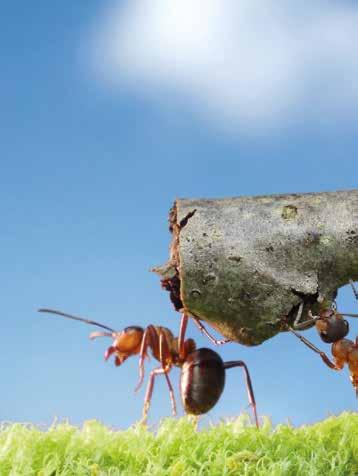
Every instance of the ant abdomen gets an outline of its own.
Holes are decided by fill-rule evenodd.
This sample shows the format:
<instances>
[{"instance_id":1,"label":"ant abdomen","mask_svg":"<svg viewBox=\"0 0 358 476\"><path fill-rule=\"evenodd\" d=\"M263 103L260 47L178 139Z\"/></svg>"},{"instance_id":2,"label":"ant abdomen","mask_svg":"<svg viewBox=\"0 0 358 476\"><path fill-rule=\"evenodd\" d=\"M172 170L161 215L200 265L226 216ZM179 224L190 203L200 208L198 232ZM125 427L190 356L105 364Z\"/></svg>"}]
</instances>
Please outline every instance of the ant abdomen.
<instances>
[{"instance_id":1,"label":"ant abdomen","mask_svg":"<svg viewBox=\"0 0 358 476\"><path fill-rule=\"evenodd\" d=\"M207 412L216 404L220 397L224 388L225 382L225 370L224 363L219 354L208 348L201 348L189 354L182 367L180 383L180 391L184 408L187 413L197 415L203 414Z\"/></svg>"}]
</instances>

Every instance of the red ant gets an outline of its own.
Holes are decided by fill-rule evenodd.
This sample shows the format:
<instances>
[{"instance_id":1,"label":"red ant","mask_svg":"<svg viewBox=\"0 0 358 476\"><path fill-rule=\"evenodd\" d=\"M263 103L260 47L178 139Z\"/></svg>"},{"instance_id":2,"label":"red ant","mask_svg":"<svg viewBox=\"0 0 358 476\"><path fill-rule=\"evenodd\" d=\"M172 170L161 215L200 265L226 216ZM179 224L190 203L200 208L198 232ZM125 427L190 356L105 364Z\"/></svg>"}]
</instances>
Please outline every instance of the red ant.
<instances>
[{"instance_id":1,"label":"red ant","mask_svg":"<svg viewBox=\"0 0 358 476\"><path fill-rule=\"evenodd\" d=\"M335 306L328 309L321 310L317 316L313 316L310 310L308 314L309 319L300 323L303 307L303 303L300 304L296 318L292 327L288 326L289 330L294 334L307 346L312 350L319 354L325 364L333 370L341 370L347 363L349 369L351 382L356 391L356 395L358 398L358 336L355 342L345 338L349 331L349 322L343 318L343 316L354 317L358 317L358 314L338 313ZM312 325L314 324L323 342L328 343L332 343L331 351L334 359L333 363L328 356L307 339L295 330L305 329ZM358 301L358 292L355 288L352 280L349 280L355 296Z\"/></svg>"},{"instance_id":2,"label":"red ant","mask_svg":"<svg viewBox=\"0 0 358 476\"><path fill-rule=\"evenodd\" d=\"M225 370L235 367L242 367L245 375L249 402L253 409L256 426L259 427L255 397L249 372L245 363L242 360L223 362L219 354L208 348L197 348L194 339L185 339L185 335L188 319L184 314L182 318L180 328L179 337L175 337L168 328L150 325L146 329L136 326L130 326L118 332L109 327L97 322L50 309L39 309L39 312L50 313L90 324L105 329L107 332L94 332L89 335L90 339L104 336L114 338L113 343L105 353L106 361L113 353L115 357L115 365L119 366L130 356L139 354L139 380L135 390L139 389L144 379L144 361L148 356L148 349L150 349L154 358L160 362L161 366L151 371L143 406L143 422L147 419L156 376L164 374L168 385L173 415L176 415L176 405L173 388L168 375L172 367L176 366L181 368L180 387L180 394L185 411L190 414L199 415L206 413L217 403L223 391L225 383Z\"/></svg>"}]
</instances>

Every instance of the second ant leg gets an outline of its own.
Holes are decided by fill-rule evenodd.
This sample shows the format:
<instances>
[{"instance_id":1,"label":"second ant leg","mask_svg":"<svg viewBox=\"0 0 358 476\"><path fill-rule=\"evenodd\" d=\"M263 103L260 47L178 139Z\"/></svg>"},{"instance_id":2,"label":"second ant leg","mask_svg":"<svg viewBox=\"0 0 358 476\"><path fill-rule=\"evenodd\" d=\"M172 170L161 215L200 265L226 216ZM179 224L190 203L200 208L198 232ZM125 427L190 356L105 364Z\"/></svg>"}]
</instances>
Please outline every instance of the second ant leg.
<instances>
[{"instance_id":1,"label":"second ant leg","mask_svg":"<svg viewBox=\"0 0 358 476\"><path fill-rule=\"evenodd\" d=\"M305 321L301 322L300 322L302 315L304 304L305 303L301 302L295 320L293 324L293 328L297 330L302 330L306 329L315 323L319 318L319 316L313 316L310 310L308 314L309 319Z\"/></svg>"},{"instance_id":2,"label":"second ant leg","mask_svg":"<svg viewBox=\"0 0 358 476\"><path fill-rule=\"evenodd\" d=\"M308 347L315 352L320 355L321 358L325 364L329 367L334 370L339 370L333 362L329 359L327 355L323 352L307 339L303 336L297 332L291 327L288 329Z\"/></svg>"}]
</instances>

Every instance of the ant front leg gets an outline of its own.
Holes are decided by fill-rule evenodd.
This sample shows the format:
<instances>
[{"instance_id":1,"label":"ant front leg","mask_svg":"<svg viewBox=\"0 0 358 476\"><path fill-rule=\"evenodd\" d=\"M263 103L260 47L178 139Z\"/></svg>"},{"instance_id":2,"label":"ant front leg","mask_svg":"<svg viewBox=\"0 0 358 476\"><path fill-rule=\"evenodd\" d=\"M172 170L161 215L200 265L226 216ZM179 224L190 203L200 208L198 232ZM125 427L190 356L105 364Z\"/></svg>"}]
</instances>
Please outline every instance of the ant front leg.
<instances>
[{"instance_id":1,"label":"ant front leg","mask_svg":"<svg viewBox=\"0 0 358 476\"><path fill-rule=\"evenodd\" d=\"M189 319L188 315L185 313L183 313L181 318L179 334L178 341L178 349L179 357L182 359L186 358L185 357L185 335L188 323L188 319Z\"/></svg>"},{"instance_id":2,"label":"ant front leg","mask_svg":"<svg viewBox=\"0 0 358 476\"><path fill-rule=\"evenodd\" d=\"M326 365L330 368L334 370L339 370L335 364L329 359L327 355L323 352L307 339L303 336L297 332L291 327L289 327L289 330L308 347L315 352L320 355L321 358Z\"/></svg>"},{"instance_id":3,"label":"ant front leg","mask_svg":"<svg viewBox=\"0 0 358 476\"><path fill-rule=\"evenodd\" d=\"M189 318L188 314L184 312L182 315L179 334L178 343L179 354L182 359L185 352L184 350L185 334ZM232 341L229 339L225 339L219 340L214 338L208 331L199 319L195 316L191 316L194 322L201 332L204 335L213 343L216 345L220 345L225 344Z\"/></svg>"},{"instance_id":4,"label":"ant front leg","mask_svg":"<svg viewBox=\"0 0 358 476\"><path fill-rule=\"evenodd\" d=\"M224 363L224 367L225 369L229 369L235 367L242 367L245 373L246 385L248 396L249 403L253 410L256 426L259 429L258 414L257 416L256 402L253 389L251 378L249 372L249 371L246 365L243 361L239 360L240 361L232 361L226 362Z\"/></svg>"},{"instance_id":5,"label":"ant front leg","mask_svg":"<svg viewBox=\"0 0 358 476\"><path fill-rule=\"evenodd\" d=\"M217 345L221 345L232 342L231 339L217 339L212 336L205 327L200 320L196 317L192 316L192 318L194 322L204 336L205 335L213 344Z\"/></svg>"},{"instance_id":6,"label":"ant front leg","mask_svg":"<svg viewBox=\"0 0 358 476\"><path fill-rule=\"evenodd\" d=\"M304 304L305 303L301 302L294 322L292 327L296 330L302 330L306 329L315 323L320 317L321 316L313 316L311 311L308 311L308 315L309 319L304 321L300 322L301 320Z\"/></svg>"}]
</instances>

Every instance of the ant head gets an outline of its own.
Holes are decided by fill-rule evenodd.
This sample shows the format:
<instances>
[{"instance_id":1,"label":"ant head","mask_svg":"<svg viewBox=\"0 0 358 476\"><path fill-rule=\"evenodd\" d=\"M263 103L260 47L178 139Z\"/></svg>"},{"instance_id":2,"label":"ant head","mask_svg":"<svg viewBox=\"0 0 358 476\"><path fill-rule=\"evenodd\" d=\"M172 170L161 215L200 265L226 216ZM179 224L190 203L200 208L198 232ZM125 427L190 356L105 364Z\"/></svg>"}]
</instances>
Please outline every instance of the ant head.
<instances>
[{"instance_id":1,"label":"ant head","mask_svg":"<svg viewBox=\"0 0 358 476\"><path fill-rule=\"evenodd\" d=\"M130 326L119 332L95 332L90 335L90 339L92 339L103 336L112 337L113 341L112 345L105 351L105 360L108 360L111 355L115 353L115 365L118 366L122 364L128 357L139 353L144 333L144 329L137 326Z\"/></svg>"},{"instance_id":2,"label":"ant head","mask_svg":"<svg viewBox=\"0 0 358 476\"><path fill-rule=\"evenodd\" d=\"M332 308L327 308L321 309L321 311L319 313L320 318L323 319L327 319L331 317L333 317L338 314L336 310L337 309L330 307Z\"/></svg>"},{"instance_id":3,"label":"ant head","mask_svg":"<svg viewBox=\"0 0 358 476\"><path fill-rule=\"evenodd\" d=\"M349 325L347 320L343 319L342 315L331 309L324 311L320 313L320 318L316 322L316 327L319 334L322 340L327 343L332 343L342 339L348 334L349 330Z\"/></svg>"}]
</instances>

